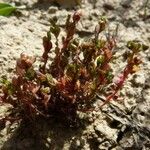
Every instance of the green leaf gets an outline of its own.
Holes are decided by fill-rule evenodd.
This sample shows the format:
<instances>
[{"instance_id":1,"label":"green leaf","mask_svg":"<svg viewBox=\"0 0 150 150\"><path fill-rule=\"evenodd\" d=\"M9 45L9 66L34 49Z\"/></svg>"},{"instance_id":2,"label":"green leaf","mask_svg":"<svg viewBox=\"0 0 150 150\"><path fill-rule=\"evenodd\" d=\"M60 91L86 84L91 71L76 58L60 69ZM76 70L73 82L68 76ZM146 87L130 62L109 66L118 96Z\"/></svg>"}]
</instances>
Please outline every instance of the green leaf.
<instances>
[{"instance_id":1,"label":"green leaf","mask_svg":"<svg viewBox=\"0 0 150 150\"><path fill-rule=\"evenodd\" d=\"M16 9L17 8L9 4L4 3L0 3L0 16L8 16L12 14Z\"/></svg>"},{"instance_id":2,"label":"green leaf","mask_svg":"<svg viewBox=\"0 0 150 150\"><path fill-rule=\"evenodd\" d=\"M6 7L10 7L12 5L5 3L0 3L0 9Z\"/></svg>"},{"instance_id":3,"label":"green leaf","mask_svg":"<svg viewBox=\"0 0 150 150\"><path fill-rule=\"evenodd\" d=\"M4 85L9 83L9 82L6 76L4 75L3 75L0 80L0 83Z\"/></svg>"},{"instance_id":4,"label":"green leaf","mask_svg":"<svg viewBox=\"0 0 150 150\"><path fill-rule=\"evenodd\" d=\"M102 65L104 62L104 56L101 55L97 57L96 60L96 66L98 66L98 67Z\"/></svg>"},{"instance_id":5,"label":"green leaf","mask_svg":"<svg viewBox=\"0 0 150 150\"><path fill-rule=\"evenodd\" d=\"M51 39L51 32L49 30L47 33L47 37L50 42Z\"/></svg>"},{"instance_id":6,"label":"green leaf","mask_svg":"<svg viewBox=\"0 0 150 150\"><path fill-rule=\"evenodd\" d=\"M50 86L55 86L55 83L52 75L47 73L46 75L47 81Z\"/></svg>"},{"instance_id":7,"label":"green leaf","mask_svg":"<svg viewBox=\"0 0 150 150\"><path fill-rule=\"evenodd\" d=\"M60 28L56 25L55 26L50 28L51 33L53 33L56 38L58 37L60 32Z\"/></svg>"},{"instance_id":8,"label":"green leaf","mask_svg":"<svg viewBox=\"0 0 150 150\"><path fill-rule=\"evenodd\" d=\"M35 74L36 74L34 69L32 67L28 69L25 75L28 80L33 80L35 78Z\"/></svg>"},{"instance_id":9,"label":"green leaf","mask_svg":"<svg viewBox=\"0 0 150 150\"><path fill-rule=\"evenodd\" d=\"M114 75L112 74L112 70L110 70L106 73L106 77L109 83L110 82L111 84L113 77L114 79Z\"/></svg>"},{"instance_id":10,"label":"green leaf","mask_svg":"<svg viewBox=\"0 0 150 150\"><path fill-rule=\"evenodd\" d=\"M50 87L42 87L41 90L42 93L46 94L50 93Z\"/></svg>"},{"instance_id":11,"label":"green leaf","mask_svg":"<svg viewBox=\"0 0 150 150\"><path fill-rule=\"evenodd\" d=\"M1 77L0 82L7 90L9 95L11 95L15 92L15 88L12 84L7 78L5 75Z\"/></svg>"}]
</instances>

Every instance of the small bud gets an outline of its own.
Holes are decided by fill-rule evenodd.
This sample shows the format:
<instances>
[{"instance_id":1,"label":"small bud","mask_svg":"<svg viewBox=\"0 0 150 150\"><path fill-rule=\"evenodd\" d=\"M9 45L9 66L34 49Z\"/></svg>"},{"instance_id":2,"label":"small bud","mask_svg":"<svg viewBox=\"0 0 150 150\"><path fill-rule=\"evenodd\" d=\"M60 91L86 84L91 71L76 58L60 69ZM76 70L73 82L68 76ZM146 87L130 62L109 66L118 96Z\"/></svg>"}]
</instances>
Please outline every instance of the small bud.
<instances>
[{"instance_id":1,"label":"small bud","mask_svg":"<svg viewBox=\"0 0 150 150\"><path fill-rule=\"evenodd\" d=\"M59 19L55 16L49 20L52 26L55 26L58 20Z\"/></svg>"},{"instance_id":2,"label":"small bud","mask_svg":"<svg viewBox=\"0 0 150 150\"><path fill-rule=\"evenodd\" d=\"M27 57L27 56L24 52L20 54L20 58L22 59L26 59Z\"/></svg>"},{"instance_id":3,"label":"small bud","mask_svg":"<svg viewBox=\"0 0 150 150\"><path fill-rule=\"evenodd\" d=\"M142 63L142 62L139 58L135 57L133 60L134 64L138 65Z\"/></svg>"},{"instance_id":4,"label":"small bud","mask_svg":"<svg viewBox=\"0 0 150 150\"><path fill-rule=\"evenodd\" d=\"M124 82L124 75L122 73L117 76L118 77L113 78L113 81L115 85L119 85L119 84Z\"/></svg>"},{"instance_id":5,"label":"small bud","mask_svg":"<svg viewBox=\"0 0 150 150\"><path fill-rule=\"evenodd\" d=\"M101 65L104 61L104 56L101 55L97 57L95 62L97 63L95 64L98 68L98 66L102 66Z\"/></svg>"},{"instance_id":6,"label":"small bud","mask_svg":"<svg viewBox=\"0 0 150 150\"><path fill-rule=\"evenodd\" d=\"M21 53L20 58L19 60L18 58L17 65L21 68L26 68L27 67L28 68L32 66L32 65L36 60L36 58L32 56L28 56L27 54L23 53Z\"/></svg>"},{"instance_id":7,"label":"small bud","mask_svg":"<svg viewBox=\"0 0 150 150\"><path fill-rule=\"evenodd\" d=\"M75 38L72 43L77 46L78 46L80 42L78 38Z\"/></svg>"},{"instance_id":8,"label":"small bud","mask_svg":"<svg viewBox=\"0 0 150 150\"><path fill-rule=\"evenodd\" d=\"M95 33L98 34L100 33L100 25L98 23L95 28Z\"/></svg>"},{"instance_id":9,"label":"small bud","mask_svg":"<svg viewBox=\"0 0 150 150\"><path fill-rule=\"evenodd\" d=\"M103 31L104 30L105 30L106 25L107 21L105 17L101 17L100 21L99 22L99 33Z\"/></svg>"},{"instance_id":10,"label":"small bud","mask_svg":"<svg viewBox=\"0 0 150 150\"><path fill-rule=\"evenodd\" d=\"M56 38L59 36L60 32L60 28L57 26L52 27L50 29L51 33L53 33Z\"/></svg>"},{"instance_id":11,"label":"small bud","mask_svg":"<svg viewBox=\"0 0 150 150\"><path fill-rule=\"evenodd\" d=\"M43 37L43 41L44 51L47 53L49 53L50 49L51 51L52 46L52 42L50 41L50 37Z\"/></svg>"},{"instance_id":12,"label":"small bud","mask_svg":"<svg viewBox=\"0 0 150 150\"><path fill-rule=\"evenodd\" d=\"M106 23L107 23L106 18L102 17L101 18L99 22L97 26L96 24L95 31L95 40L98 40L99 33L103 31L104 29L105 31Z\"/></svg>"},{"instance_id":13,"label":"small bud","mask_svg":"<svg viewBox=\"0 0 150 150\"><path fill-rule=\"evenodd\" d=\"M51 32L49 31L48 30L47 35L48 40L51 40Z\"/></svg>"},{"instance_id":14,"label":"small bud","mask_svg":"<svg viewBox=\"0 0 150 150\"><path fill-rule=\"evenodd\" d=\"M34 57L28 57L28 58L25 62L29 68L30 67L31 67L36 60L36 58Z\"/></svg>"},{"instance_id":15,"label":"small bud","mask_svg":"<svg viewBox=\"0 0 150 150\"><path fill-rule=\"evenodd\" d=\"M77 47L77 46L72 43L70 43L69 46L69 50L73 51L72 52L76 51Z\"/></svg>"},{"instance_id":16,"label":"small bud","mask_svg":"<svg viewBox=\"0 0 150 150\"><path fill-rule=\"evenodd\" d=\"M74 22L78 22L80 19L82 15L81 11L76 11L73 16L73 20Z\"/></svg>"}]
</instances>

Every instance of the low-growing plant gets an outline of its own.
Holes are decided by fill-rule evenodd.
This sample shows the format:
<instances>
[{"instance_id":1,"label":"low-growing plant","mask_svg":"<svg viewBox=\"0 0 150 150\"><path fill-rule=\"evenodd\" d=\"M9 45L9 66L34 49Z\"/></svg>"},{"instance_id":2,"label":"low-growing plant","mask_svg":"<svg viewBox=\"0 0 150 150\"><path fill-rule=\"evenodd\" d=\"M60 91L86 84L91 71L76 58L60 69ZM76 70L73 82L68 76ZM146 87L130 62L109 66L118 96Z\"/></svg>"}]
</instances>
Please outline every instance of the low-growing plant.
<instances>
[{"instance_id":1,"label":"low-growing plant","mask_svg":"<svg viewBox=\"0 0 150 150\"><path fill-rule=\"evenodd\" d=\"M1 118L2 121L10 120L12 121L27 118L31 119L37 116L42 116L47 117L54 116L60 116L74 122L78 111L85 111L94 110L92 104L96 97L97 93L105 97L105 101L102 106L112 100L113 100L117 93L122 87L129 74L133 74L138 70L141 60L137 56L139 51L147 49L148 47L136 41L128 41L127 46L130 50L127 55L127 62L126 66L120 74L119 76L114 74L113 70L110 64L113 62L115 52L116 42L114 37L110 36L105 39L99 38L99 34L104 31L107 23L106 19L102 17L95 29L95 36L87 41L82 41L79 39L74 37L76 30L76 26L80 19L81 15L79 12L75 12L73 16L69 15L66 21L66 36L62 36L62 43L59 40L61 30L57 23L57 19L51 19L51 26L49 31L43 39L44 52L42 56L41 63L38 70L35 69L34 64L37 58L22 53L17 61L15 74L10 81L5 76L1 80L1 90L0 101L2 106L5 102L13 106L12 112L7 116ZM52 42L51 37L55 36L55 43ZM118 80L114 82L114 77L118 76Z\"/></svg>"}]
</instances>

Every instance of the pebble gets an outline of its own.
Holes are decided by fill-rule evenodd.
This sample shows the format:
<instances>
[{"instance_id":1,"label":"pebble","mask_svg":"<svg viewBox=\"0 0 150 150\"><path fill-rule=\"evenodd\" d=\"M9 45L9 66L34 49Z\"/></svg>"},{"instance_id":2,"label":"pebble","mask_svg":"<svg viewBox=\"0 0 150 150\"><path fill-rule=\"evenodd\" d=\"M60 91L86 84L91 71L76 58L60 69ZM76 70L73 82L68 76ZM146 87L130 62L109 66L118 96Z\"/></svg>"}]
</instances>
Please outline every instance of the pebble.
<instances>
[{"instance_id":1,"label":"pebble","mask_svg":"<svg viewBox=\"0 0 150 150\"><path fill-rule=\"evenodd\" d=\"M58 11L58 7L55 7L53 6L49 8L48 13L53 14L57 12Z\"/></svg>"},{"instance_id":2,"label":"pebble","mask_svg":"<svg viewBox=\"0 0 150 150\"><path fill-rule=\"evenodd\" d=\"M133 81L133 85L135 85L137 87L141 86L142 88L144 86L145 82L145 75L140 71L138 74L134 75L132 81Z\"/></svg>"},{"instance_id":3,"label":"pebble","mask_svg":"<svg viewBox=\"0 0 150 150\"><path fill-rule=\"evenodd\" d=\"M108 150L108 148L112 146L111 145L108 141L103 142L101 145L100 143L99 150Z\"/></svg>"},{"instance_id":4,"label":"pebble","mask_svg":"<svg viewBox=\"0 0 150 150\"><path fill-rule=\"evenodd\" d=\"M117 130L118 129L113 129L108 126L106 122L107 121L103 121L103 122L97 125L96 124L94 129L104 136L105 137L106 135L106 137L115 141L117 137L117 132L116 134Z\"/></svg>"}]
</instances>

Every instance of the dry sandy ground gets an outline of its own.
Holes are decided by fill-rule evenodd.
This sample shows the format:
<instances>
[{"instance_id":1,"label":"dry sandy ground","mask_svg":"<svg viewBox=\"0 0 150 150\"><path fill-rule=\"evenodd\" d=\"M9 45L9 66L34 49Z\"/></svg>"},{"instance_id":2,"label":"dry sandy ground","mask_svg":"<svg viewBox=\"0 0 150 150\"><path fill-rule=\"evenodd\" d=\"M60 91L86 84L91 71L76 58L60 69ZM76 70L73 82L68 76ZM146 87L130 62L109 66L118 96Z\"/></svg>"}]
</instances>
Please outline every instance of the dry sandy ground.
<instances>
[{"instance_id":1,"label":"dry sandy ground","mask_svg":"<svg viewBox=\"0 0 150 150\"><path fill-rule=\"evenodd\" d=\"M22 123L19 125L15 124L10 128L5 128L0 130L0 148L4 150L45 150L49 149L60 150L111 150L150 150L150 48L146 51L140 53L140 56L143 61L140 72L138 72L126 82L125 87L121 92L123 100L118 102L114 102L110 105L108 105L98 112L92 112L82 115L87 119L82 126L75 129L73 128L66 128L58 123L46 123L42 120L38 120L36 124L31 126L27 123ZM24 51L39 58L42 53L42 37L45 35L49 28L49 19L57 15L59 24L63 27L66 16L73 12L77 7L72 8L60 7L51 3L34 0L3 0L3 2L10 2L19 6L26 5L26 9L21 10L21 15L14 15L8 18L0 16L0 75L6 74L10 77L17 58L19 57L20 53ZM143 17L145 0L84 0L81 7L83 13L82 22L78 26L78 31L79 37L84 37L86 38L91 36L98 19L100 15L106 15L110 23L109 26L110 30L114 30L117 24L119 24L117 55L118 59L115 65L118 72L124 65L122 61L122 54L128 49L124 46L128 40L140 40L149 46L150 40L150 8L147 7L147 14ZM0 106L0 115L5 114L6 107ZM150 6L150 2L147 6Z\"/></svg>"}]
</instances>

